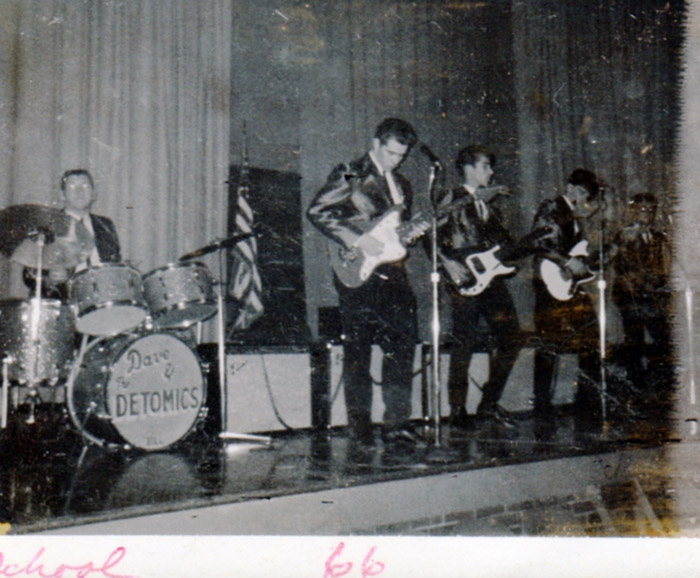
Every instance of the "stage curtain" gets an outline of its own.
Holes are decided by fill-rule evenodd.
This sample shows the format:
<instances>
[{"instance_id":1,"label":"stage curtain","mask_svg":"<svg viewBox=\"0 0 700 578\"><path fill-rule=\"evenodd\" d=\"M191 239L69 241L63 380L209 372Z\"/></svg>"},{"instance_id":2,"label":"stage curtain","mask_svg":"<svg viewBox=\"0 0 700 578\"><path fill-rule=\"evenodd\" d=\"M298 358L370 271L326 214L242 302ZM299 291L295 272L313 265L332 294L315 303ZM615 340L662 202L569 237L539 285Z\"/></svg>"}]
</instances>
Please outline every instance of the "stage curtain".
<instances>
[{"instance_id":1,"label":"stage curtain","mask_svg":"<svg viewBox=\"0 0 700 578\"><path fill-rule=\"evenodd\" d=\"M664 2L652 0L606 0L584 3L544 0L536 2L514 2L512 10L522 187L533 195L536 202L561 191L568 174L579 165L592 170L606 181L611 192L611 201L624 203L631 192L651 191L661 198L662 217L671 215L675 182L674 143L679 117L678 95L680 30L684 14L682 1ZM614 220L619 223L625 215L616 213Z\"/></svg>"},{"instance_id":2,"label":"stage curtain","mask_svg":"<svg viewBox=\"0 0 700 578\"><path fill-rule=\"evenodd\" d=\"M59 179L65 169L84 167L93 172L99 196L93 211L113 218L121 239L123 258L145 273L225 234L228 202L227 184L229 157L231 24L232 0L140 0L135 2L52 0L3 1L0 7L3 25L0 35L4 73L0 79L0 127L3 131L0 155L1 182L0 204L35 203L60 206ZM3 276L6 295L24 288Z\"/></svg>"}]
</instances>

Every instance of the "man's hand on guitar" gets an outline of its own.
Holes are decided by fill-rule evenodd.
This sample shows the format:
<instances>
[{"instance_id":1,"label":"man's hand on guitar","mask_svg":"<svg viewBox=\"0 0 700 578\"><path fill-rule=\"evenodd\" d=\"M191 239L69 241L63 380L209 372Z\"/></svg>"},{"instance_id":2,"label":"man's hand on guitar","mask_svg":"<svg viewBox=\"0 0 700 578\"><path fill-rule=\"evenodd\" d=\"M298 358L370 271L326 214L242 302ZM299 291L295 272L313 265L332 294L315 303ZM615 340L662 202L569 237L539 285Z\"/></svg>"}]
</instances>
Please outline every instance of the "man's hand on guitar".
<instances>
[{"instance_id":1,"label":"man's hand on guitar","mask_svg":"<svg viewBox=\"0 0 700 578\"><path fill-rule=\"evenodd\" d=\"M365 255L372 256L380 255L384 247L384 243L380 241L371 235L362 235L357 241L354 247L361 250Z\"/></svg>"},{"instance_id":2,"label":"man's hand on guitar","mask_svg":"<svg viewBox=\"0 0 700 578\"><path fill-rule=\"evenodd\" d=\"M588 271L587 265L581 260L575 257L568 260L565 266L562 271L562 276L567 280L569 280L576 277L580 277L586 275Z\"/></svg>"}]
</instances>

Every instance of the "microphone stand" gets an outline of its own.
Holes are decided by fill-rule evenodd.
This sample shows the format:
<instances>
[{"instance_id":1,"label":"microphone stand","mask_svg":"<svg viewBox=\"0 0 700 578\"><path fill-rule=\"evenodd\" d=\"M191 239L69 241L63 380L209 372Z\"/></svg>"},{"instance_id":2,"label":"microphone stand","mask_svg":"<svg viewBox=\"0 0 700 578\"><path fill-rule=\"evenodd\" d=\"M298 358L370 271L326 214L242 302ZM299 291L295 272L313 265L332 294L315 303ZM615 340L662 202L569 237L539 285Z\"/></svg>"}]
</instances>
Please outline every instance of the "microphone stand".
<instances>
[{"instance_id":1,"label":"microphone stand","mask_svg":"<svg viewBox=\"0 0 700 578\"><path fill-rule=\"evenodd\" d=\"M428 192L433 208L433 214L431 220L431 273L430 277L432 288L432 318L431 322L432 336L432 384L433 390L431 395L434 430L434 444L437 449L441 446L441 421L440 370L440 335L441 331L439 309L439 292L440 274L438 270L437 225L437 212L434 199L434 188L437 172L440 168L440 164L432 163L429 178Z\"/></svg>"},{"instance_id":2,"label":"microphone stand","mask_svg":"<svg viewBox=\"0 0 700 578\"><path fill-rule=\"evenodd\" d=\"M235 432L230 432L228 428L228 422L227 397L228 387L226 367L225 340L225 324L224 283L225 259L224 252L219 250L219 278L216 291L218 312L217 321L217 352L219 387L221 399L220 405L221 427L219 438L225 442L230 440L254 442L270 446L272 442L270 437L261 435Z\"/></svg>"},{"instance_id":3,"label":"microphone stand","mask_svg":"<svg viewBox=\"0 0 700 578\"><path fill-rule=\"evenodd\" d=\"M605 272L604 249L605 215L603 211L601 216L598 245L599 261L599 272L597 284L599 291L599 347L600 369L600 388L602 419L603 428L607 419L607 402L606 398L607 394L606 373L605 363L606 361L606 327L607 323L606 314L606 302L605 295L606 287ZM604 211L604 198L603 200L604 187L600 186L598 192L598 196L599 210Z\"/></svg>"}]
</instances>

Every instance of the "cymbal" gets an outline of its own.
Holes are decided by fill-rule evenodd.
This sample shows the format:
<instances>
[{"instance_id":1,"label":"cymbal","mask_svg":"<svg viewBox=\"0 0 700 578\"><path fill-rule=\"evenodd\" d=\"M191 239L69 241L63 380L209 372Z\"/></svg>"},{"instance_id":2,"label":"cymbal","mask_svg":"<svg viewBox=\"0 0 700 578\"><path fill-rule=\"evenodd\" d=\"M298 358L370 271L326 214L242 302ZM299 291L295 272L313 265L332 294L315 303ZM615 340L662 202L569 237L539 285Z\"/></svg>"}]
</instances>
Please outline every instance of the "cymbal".
<instances>
[{"instance_id":1,"label":"cymbal","mask_svg":"<svg viewBox=\"0 0 700 578\"><path fill-rule=\"evenodd\" d=\"M248 238L255 236L255 233L251 232L247 233L242 233L234 235L226 239L216 241L209 244L184 255L178 260L183 261L194 259L221 249L227 249L233 247L240 242Z\"/></svg>"},{"instance_id":2,"label":"cymbal","mask_svg":"<svg viewBox=\"0 0 700 578\"><path fill-rule=\"evenodd\" d=\"M42 269L70 269L87 260L94 247L94 240L82 222L77 221L59 209L36 204L20 204L6 207L0 210L0 252L13 261L27 267L37 267L41 242L43 236L43 246L41 250Z\"/></svg>"}]
</instances>

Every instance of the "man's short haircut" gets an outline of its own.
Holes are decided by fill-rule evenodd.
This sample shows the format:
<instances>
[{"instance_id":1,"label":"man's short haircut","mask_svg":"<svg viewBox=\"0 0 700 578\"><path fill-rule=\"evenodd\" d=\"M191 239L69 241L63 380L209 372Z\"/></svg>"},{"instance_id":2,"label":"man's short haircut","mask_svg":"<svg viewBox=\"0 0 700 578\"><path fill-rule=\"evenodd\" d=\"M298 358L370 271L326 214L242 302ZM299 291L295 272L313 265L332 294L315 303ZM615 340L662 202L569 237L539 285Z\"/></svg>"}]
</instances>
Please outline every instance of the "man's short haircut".
<instances>
[{"instance_id":1,"label":"man's short haircut","mask_svg":"<svg viewBox=\"0 0 700 578\"><path fill-rule=\"evenodd\" d=\"M66 185L69 178L76 176L83 176L87 177L92 187L94 188L94 181L91 175L88 170L84 169L72 169L64 172L61 178L61 191L65 192Z\"/></svg>"},{"instance_id":2,"label":"man's short haircut","mask_svg":"<svg viewBox=\"0 0 700 578\"><path fill-rule=\"evenodd\" d=\"M463 148L458 153L455 163L456 170L461 178L463 175L464 166L469 165L473 166L478 162L479 158L483 157L488 159L492 167L495 166L496 159L494 154L491 150L484 146L475 144Z\"/></svg>"},{"instance_id":3,"label":"man's short haircut","mask_svg":"<svg viewBox=\"0 0 700 578\"><path fill-rule=\"evenodd\" d=\"M417 141L417 134L411 124L399 118L387 118L380 123L376 128L374 138L377 138L381 144L385 144L389 139L393 138L399 143L408 147L409 149L413 147Z\"/></svg>"},{"instance_id":4,"label":"man's short haircut","mask_svg":"<svg viewBox=\"0 0 700 578\"><path fill-rule=\"evenodd\" d=\"M600 188L600 184L595 174L587 169L577 168L571 174L568 180L568 184L583 187L588 193L588 199L598 195Z\"/></svg>"},{"instance_id":5,"label":"man's short haircut","mask_svg":"<svg viewBox=\"0 0 700 578\"><path fill-rule=\"evenodd\" d=\"M655 207L659 204L655 195L649 192L641 192L633 195L628 203L633 206L642 204L651 205Z\"/></svg>"}]
</instances>

